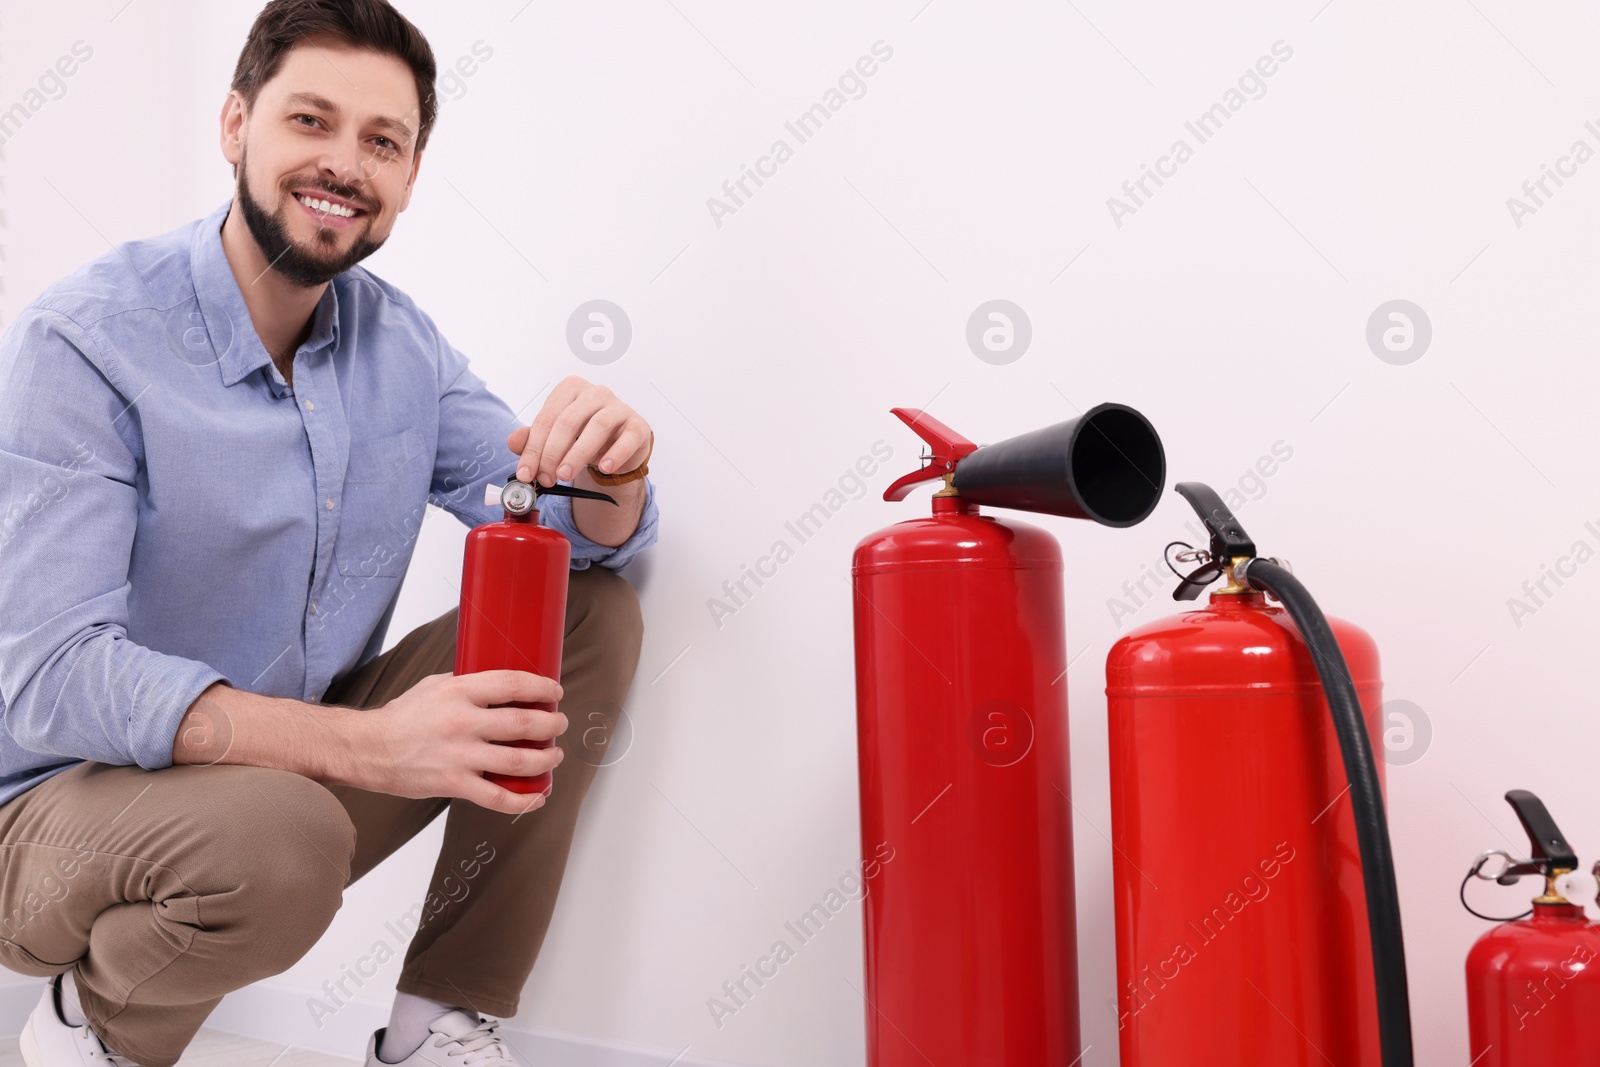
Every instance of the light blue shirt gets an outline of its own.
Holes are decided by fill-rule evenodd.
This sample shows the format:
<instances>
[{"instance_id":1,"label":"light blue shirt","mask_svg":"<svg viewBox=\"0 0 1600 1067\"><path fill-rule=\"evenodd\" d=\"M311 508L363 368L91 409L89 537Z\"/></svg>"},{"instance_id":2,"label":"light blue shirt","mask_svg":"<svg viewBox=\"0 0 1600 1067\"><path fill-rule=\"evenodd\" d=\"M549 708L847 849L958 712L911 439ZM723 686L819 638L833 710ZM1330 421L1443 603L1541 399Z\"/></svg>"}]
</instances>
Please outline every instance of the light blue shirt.
<instances>
[{"instance_id":1,"label":"light blue shirt","mask_svg":"<svg viewBox=\"0 0 1600 1067\"><path fill-rule=\"evenodd\" d=\"M81 761L168 768L178 723L197 695L217 680L259 694L317 702L332 682L380 652L428 503L444 508L470 527L503 518L482 500L485 483L503 484L518 464L504 440L523 420L488 388L409 297L359 266L333 279L319 302L287 385L256 334L219 238L231 201L205 218L158 237L125 244L43 291L0 338L0 717L0 804ZM543 497L539 519L571 540L574 567L621 567L656 538L654 487L647 482L645 510L637 531L617 549L599 545L575 530L568 497Z\"/></svg>"}]
</instances>

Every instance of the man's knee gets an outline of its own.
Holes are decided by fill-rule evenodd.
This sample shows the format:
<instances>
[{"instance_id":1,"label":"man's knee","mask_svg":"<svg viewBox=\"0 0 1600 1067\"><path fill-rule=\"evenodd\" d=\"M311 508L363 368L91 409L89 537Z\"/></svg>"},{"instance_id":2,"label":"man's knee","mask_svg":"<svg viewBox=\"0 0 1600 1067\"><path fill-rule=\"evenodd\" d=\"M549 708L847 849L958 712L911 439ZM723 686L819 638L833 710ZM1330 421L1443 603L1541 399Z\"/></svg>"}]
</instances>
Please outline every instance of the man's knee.
<instances>
[{"instance_id":1,"label":"man's knee","mask_svg":"<svg viewBox=\"0 0 1600 1067\"><path fill-rule=\"evenodd\" d=\"M337 913L349 877L357 833L343 804L323 785L292 772L268 768L229 766L224 794L217 803L212 831L214 847L206 850L207 880L213 889L229 890L206 904L210 919L240 922L260 931L260 950L286 968L315 943ZM237 913L224 918L214 912L225 899L235 900Z\"/></svg>"},{"instance_id":2,"label":"man's knee","mask_svg":"<svg viewBox=\"0 0 1600 1067\"><path fill-rule=\"evenodd\" d=\"M320 886L334 882L341 890L348 876L356 839L356 830L344 805L322 784L293 772L268 768L235 768L245 772L236 788L246 795L241 807L250 816L252 833L259 833L258 842L275 847L255 849L289 857L309 869L293 876L281 871L277 877ZM270 865L260 861L263 876ZM259 805L249 795L259 798Z\"/></svg>"}]
</instances>

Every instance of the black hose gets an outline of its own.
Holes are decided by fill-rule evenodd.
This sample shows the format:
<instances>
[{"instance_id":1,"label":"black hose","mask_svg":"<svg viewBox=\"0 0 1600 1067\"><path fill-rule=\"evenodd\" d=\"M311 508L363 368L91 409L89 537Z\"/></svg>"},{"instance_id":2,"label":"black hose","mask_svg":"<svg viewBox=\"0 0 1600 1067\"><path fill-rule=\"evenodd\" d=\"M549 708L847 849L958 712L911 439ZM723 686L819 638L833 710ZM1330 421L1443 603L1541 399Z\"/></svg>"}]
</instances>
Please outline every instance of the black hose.
<instances>
[{"instance_id":1,"label":"black hose","mask_svg":"<svg viewBox=\"0 0 1600 1067\"><path fill-rule=\"evenodd\" d=\"M1386 1067L1412 1067L1413 1055L1408 987L1396 881L1382 795L1363 713L1344 658L1324 615L1303 585L1284 567L1263 558L1253 558L1244 566L1244 579L1280 600L1299 630L1313 656L1338 737L1353 806L1363 872L1376 990L1382 1064Z\"/></svg>"}]
</instances>

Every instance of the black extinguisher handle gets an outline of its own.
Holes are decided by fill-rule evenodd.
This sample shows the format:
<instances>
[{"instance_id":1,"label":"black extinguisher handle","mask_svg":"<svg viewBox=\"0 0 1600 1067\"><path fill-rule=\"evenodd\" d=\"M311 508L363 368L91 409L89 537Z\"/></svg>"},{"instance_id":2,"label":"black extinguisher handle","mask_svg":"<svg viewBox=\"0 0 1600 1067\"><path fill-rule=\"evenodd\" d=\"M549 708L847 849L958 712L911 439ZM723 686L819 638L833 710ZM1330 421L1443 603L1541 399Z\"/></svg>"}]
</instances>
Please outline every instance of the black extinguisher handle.
<instances>
[{"instance_id":1,"label":"black extinguisher handle","mask_svg":"<svg viewBox=\"0 0 1600 1067\"><path fill-rule=\"evenodd\" d=\"M617 501L609 495L603 492L587 490L559 484L548 487L536 485L535 489L536 495L556 495L587 499L603 500L617 506Z\"/></svg>"},{"instance_id":2,"label":"black extinguisher handle","mask_svg":"<svg viewBox=\"0 0 1600 1067\"><path fill-rule=\"evenodd\" d=\"M1530 839L1534 858L1546 864L1545 873L1576 870L1578 865L1577 857L1540 798L1530 791L1514 789L1505 793L1505 800L1512 806Z\"/></svg>"},{"instance_id":3,"label":"black extinguisher handle","mask_svg":"<svg viewBox=\"0 0 1600 1067\"><path fill-rule=\"evenodd\" d=\"M537 500L540 495L555 495L602 500L617 505L617 501L607 494L558 484L548 487L535 483L524 482L512 475L502 487L491 483L485 486L484 506L489 507L499 505L507 516L524 520L527 515L537 515Z\"/></svg>"},{"instance_id":4,"label":"black extinguisher handle","mask_svg":"<svg viewBox=\"0 0 1600 1067\"><path fill-rule=\"evenodd\" d=\"M558 483L548 487L535 482L533 486L535 496L552 495L601 500L617 505L617 501L609 495L602 492L586 490ZM506 484L509 485L519 480L513 475L507 478Z\"/></svg>"},{"instance_id":5,"label":"black extinguisher handle","mask_svg":"<svg viewBox=\"0 0 1600 1067\"><path fill-rule=\"evenodd\" d=\"M1257 554L1255 544L1214 489L1202 482L1178 482L1173 488L1190 503L1205 525L1210 535L1209 551L1212 560L1225 565L1227 560L1241 556L1254 558Z\"/></svg>"},{"instance_id":6,"label":"black extinguisher handle","mask_svg":"<svg viewBox=\"0 0 1600 1067\"><path fill-rule=\"evenodd\" d=\"M1174 601L1190 601L1196 599L1209 584L1224 574L1231 560L1240 557L1256 557L1256 546L1218 494L1209 485L1199 482L1178 482L1173 488L1191 505L1206 527L1209 534L1208 560L1197 570L1187 575L1180 575L1183 580L1173 594Z\"/></svg>"}]
</instances>

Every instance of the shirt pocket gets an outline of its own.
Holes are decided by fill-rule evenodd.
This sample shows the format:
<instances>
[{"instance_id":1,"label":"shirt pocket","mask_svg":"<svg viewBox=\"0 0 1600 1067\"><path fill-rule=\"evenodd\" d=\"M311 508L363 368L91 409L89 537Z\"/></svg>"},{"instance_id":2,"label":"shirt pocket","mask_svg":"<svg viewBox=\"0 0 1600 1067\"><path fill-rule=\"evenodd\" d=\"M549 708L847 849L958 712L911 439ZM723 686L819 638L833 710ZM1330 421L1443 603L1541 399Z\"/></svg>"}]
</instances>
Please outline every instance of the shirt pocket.
<instances>
[{"instance_id":1,"label":"shirt pocket","mask_svg":"<svg viewBox=\"0 0 1600 1067\"><path fill-rule=\"evenodd\" d=\"M343 516L334 555L337 569L341 574L366 578L402 576L406 571L425 510L433 470L422 430L412 427L374 438L352 439L343 492Z\"/></svg>"}]
</instances>

